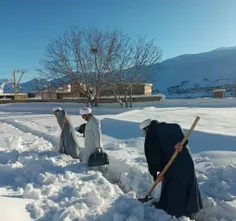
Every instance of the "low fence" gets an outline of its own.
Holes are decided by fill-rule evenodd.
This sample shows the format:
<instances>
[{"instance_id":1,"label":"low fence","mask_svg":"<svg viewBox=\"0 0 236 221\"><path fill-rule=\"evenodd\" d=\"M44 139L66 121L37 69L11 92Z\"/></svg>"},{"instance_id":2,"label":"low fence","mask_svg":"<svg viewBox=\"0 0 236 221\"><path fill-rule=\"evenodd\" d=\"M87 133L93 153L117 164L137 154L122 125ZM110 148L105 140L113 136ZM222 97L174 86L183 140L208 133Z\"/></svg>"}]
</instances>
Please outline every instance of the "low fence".
<instances>
[{"instance_id":1,"label":"low fence","mask_svg":"<svg viewBox=\"0 0 236 221\"><path fill-rule=\"evenodd\" d=\"M30 102L28 103L39 102L58 102L63 103L61 102L68 103L87 103L87 101L86 99L81 97L82 98L70 99L31 99L13 100L8 100L0 99L0 104L17 103L23 103ZM158 96L155 95L151 96L135 96L132 98L132 102L145 102L156 101L160 101L162 98L162 96ZM116 99L113 97L101 97L103 98L99 98L99 103L118 103ZM125 98L121 97L122 102L125 102ZM129 97L128 100L129 102Z\"/></svg>"}]
</instances>

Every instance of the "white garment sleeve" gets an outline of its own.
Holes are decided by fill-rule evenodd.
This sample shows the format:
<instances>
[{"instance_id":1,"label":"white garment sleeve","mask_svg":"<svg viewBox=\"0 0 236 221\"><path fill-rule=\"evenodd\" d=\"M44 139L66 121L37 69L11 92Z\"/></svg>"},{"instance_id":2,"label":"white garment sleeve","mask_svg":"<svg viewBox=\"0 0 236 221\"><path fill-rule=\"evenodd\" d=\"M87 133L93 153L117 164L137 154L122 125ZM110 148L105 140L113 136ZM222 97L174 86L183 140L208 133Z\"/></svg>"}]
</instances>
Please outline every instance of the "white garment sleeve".
<instances>
[{"instance_id":1,"label":"white garment sleeve","mask_svg":"<svg viewBox=\"0 0 236 221\"><path fill-rule=\"evenodd\" d=\"M93 127L95 142L95 147L98 148L102 148L101 135L101 125L99 120L97 120L93 122Z\"/></svg>"}]
</instances>

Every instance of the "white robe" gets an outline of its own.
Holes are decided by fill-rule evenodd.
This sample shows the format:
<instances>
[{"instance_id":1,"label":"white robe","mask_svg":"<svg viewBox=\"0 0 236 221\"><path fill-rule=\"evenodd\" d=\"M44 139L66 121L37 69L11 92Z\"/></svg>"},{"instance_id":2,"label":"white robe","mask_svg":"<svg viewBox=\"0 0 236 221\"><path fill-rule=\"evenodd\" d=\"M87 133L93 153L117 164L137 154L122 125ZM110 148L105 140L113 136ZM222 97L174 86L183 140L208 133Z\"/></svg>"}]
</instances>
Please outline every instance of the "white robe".
<instances>
[{"instance_id":1,"label":"white robe","mask_svg":"<svg viewBox=\"0 0 236 221\"><path fill-rule=\"evenodd\" d=\"M102 148L101 131L101 124L99 120L96 117L92 116L86 125L85 130L85 137L83 162L87 164L88 162L89 156L96 151L96 148Z\"/></svg>"}]
</instances>

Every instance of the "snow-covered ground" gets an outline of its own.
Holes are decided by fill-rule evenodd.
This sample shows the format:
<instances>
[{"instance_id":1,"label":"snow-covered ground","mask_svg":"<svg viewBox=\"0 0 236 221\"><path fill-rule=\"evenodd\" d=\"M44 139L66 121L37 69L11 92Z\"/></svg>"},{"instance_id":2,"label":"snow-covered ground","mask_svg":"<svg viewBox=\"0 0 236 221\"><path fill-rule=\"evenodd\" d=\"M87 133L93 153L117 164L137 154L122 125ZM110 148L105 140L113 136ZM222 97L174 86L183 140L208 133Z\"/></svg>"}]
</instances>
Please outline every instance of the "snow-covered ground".
<instances>
[{"instance_id":1,"label":"snow-covered ground","mask_svg":"<svg viewBox=\"0 0 236 221\"><path fill-rule=\"evenodd\" d=\"M60 105L67 110L74 126L80 125L83 121L78 114L81 104L65 103L31 103L9 104L0 105L0 207L0 221L26 221L30 220L47 221L95 221L163 221L174 220L163 211L155 209L150 203L144 204L137 201L136 197L143 197L152 185L152 178L149 174L143 151L144 135L139 129L139 122L149 117L161 121L180 123L186 132L189 128L197 115L201 118L195 130L190 137L190 145L193 155L201 191L203 196L204 208L195 219L202 221L236 221L236 138L235 134L236 128L236 99L219 100L215 99L193 99L191 100L167 100L155 103L138 103L134 109L125 109L113 104L103 105L93 110L101 121L104 147L110 158L110 164L103 173L90 170L82 163L67 156L61 155L56 152L58 146L60 130L52 113L52 107ZM153 195L158 198L161 185L157 185ZM82 148L83 146L83 137L77 133ZM183 217L182 220L190 220Z\"/></svg>"}]
</instances>

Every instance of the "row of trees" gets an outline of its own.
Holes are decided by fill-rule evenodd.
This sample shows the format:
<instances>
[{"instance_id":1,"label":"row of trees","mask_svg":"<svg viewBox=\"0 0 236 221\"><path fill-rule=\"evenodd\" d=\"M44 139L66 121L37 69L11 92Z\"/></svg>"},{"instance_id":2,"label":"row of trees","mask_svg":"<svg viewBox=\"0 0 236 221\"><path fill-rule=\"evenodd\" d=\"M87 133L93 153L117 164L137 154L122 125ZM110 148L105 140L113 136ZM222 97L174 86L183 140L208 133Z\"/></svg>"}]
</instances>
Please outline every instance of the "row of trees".
<instances>
[{"instance_id":1,"label":"row of trees","mask_svg":"<svg viewBox=\"0 0 236 221\"><path fill-rule=\"evenodd\" d=\"M121 31L117 30L102 30L91 28L82 30L76 27L67 32L62 36L52 40L45 49L45 56L41 63L41 69L38 70L43 78L50 79L64 79L77 86L79 92L85 96L88 104L97 106L99 102L99 97L102 91L108 88L113 91L113 94L117 101L123 106L119 92L118 87L122 87L124 92L126 108L128 105L128 96L130 97L128 106L132 107L132 90L135 85L145 83L149 80L155 64L155 70L162 57L162 53L158 46L155 45L154 40L147 40L145 36L138 38L134 40ZM93 93L90 92L92 88Z\"/></svg>"}]
</instances>

